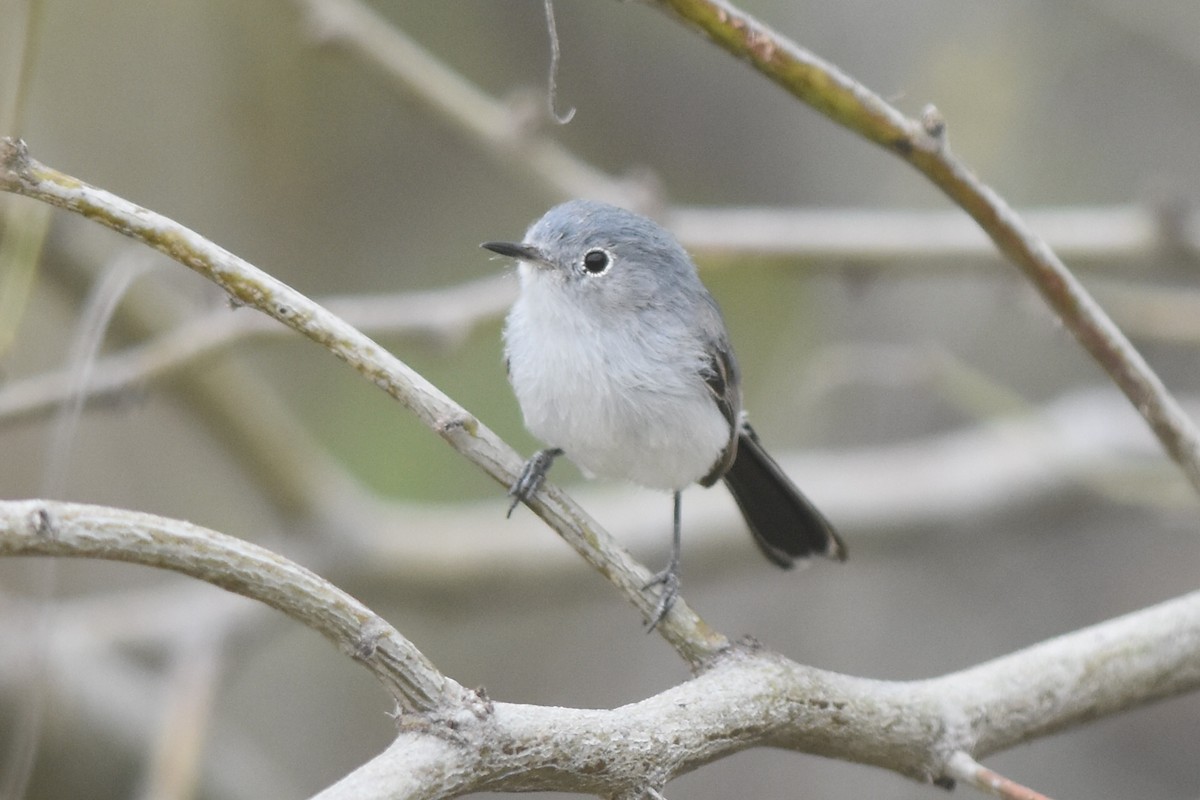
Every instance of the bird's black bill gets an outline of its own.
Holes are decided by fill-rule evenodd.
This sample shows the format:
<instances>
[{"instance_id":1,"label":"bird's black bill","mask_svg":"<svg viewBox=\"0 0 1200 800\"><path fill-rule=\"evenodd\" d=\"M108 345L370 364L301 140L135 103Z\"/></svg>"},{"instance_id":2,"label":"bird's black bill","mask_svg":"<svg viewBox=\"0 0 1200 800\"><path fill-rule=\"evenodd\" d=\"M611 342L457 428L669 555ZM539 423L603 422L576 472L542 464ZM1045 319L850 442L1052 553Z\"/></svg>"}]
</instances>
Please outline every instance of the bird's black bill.
<instances>
[{"instance_id":1,"label":"bird's black bill","mask_svg":"<svg viewBox=\"0 0 1200 800\"><path fill-rule=\"evenodd\" d=\"M846 554L845 546L830 523L787 477L758 441L747 425L740 434L736 459L724 478L761 550L767 558L781 567L790 568L795 559L817 554L844 561Z\"/></svg>"},{"instance_id":2,"label":"bird's black bill","mask_svg":"<svg viewBox=\"0 0 1200 800\"><path fill-rule=\"evenodd\" d=\"M516 259L531 262L540 263L544 261L544 256L538 248L521 243L501 242L484 242L480 246L497 254Z\"/></svg>"}]
</instances>

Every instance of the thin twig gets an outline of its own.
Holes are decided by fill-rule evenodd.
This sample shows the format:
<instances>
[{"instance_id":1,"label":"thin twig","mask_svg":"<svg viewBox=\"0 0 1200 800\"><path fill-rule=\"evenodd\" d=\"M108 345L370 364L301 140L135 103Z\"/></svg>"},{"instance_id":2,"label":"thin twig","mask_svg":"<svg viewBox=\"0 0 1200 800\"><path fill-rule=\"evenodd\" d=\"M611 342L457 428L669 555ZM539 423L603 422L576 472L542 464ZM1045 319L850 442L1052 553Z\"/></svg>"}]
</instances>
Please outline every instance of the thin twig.
<instances>
[{"instance_id":1,"label":"thin twig","mask_svg":"<svg viewBox=\"0 0 1200 800\"><path fill-rule=\"evenodd\" d=\"M557 78L561 56L560 47L553 7L553 0L544 0L544 7L551 49L551 57L548 81L548 110L552 119L559 125L566 125L572 120L577 110L573 107L563 114L559 114L556 109L557 89Z\"/></svg>"},{"instance_id":2,"label":"thin twig","mask_svg":"<svg viewBox=\"0 0 1200 800\"><path fill-rule=\"evenodd\" d=\"M965 752L959 751L952 756L947 763L946 772L947 778L964 782L988 794L1007 800L1050 800L1046 795L1021 785L979 764Z\"/></svg>"}]
</instances>

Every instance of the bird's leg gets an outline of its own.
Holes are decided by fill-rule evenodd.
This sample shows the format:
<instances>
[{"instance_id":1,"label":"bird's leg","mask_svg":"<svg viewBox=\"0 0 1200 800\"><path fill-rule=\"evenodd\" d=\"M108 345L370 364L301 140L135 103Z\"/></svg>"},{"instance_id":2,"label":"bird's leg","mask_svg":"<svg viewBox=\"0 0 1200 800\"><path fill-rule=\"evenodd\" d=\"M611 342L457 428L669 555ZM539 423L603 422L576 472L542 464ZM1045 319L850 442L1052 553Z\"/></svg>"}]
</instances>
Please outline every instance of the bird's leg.
<instances>
[{"instance_id":1,"label":"bird's leg","mask_svg":"<svg viewBox=\"0 0 1200 800\"><path fill-rule=\"evenodd\" d=\"M656 585L662 585L662 590L653 613L649 620L647 632L653 631L673 606L678 596L680 584L681 544L681 491L675 491L674 496L673 531L671 554L667 566L661 571L655 574L642 589L646 589Z\"/></svg>"},{"instance_id":2,"label":"bird's leg","mask_svg":"<svg viewBox=\"0 0 1200 800\"><path fill-rule=\"evenodd\" d=\"M505 517L511 517L512 512L519 503L530 500L536 493L543 483L546 475L556 458L563 455L563 450L559 448L549 448L538 451L526 461L519 476L509 489L508 496L513 498Z\"/></svg>"}]
</instances>

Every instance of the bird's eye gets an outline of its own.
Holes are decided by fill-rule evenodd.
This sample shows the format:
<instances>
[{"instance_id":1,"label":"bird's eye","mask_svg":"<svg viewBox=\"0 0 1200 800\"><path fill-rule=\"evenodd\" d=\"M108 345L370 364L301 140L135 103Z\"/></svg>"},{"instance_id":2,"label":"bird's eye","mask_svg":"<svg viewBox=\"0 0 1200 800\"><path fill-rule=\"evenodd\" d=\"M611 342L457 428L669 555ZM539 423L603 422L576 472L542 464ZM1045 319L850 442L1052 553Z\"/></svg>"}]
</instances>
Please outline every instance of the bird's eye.
<instances>
[{"instance_id":1,"label":"bird's eye","mask_svg":"<svg viewBox=\"0 0 1200 800\"><path fill-rule=\"evenodd\" d=\"M601 249L594 249L589 251L584 255L583 262L584 269L589 273L593 275L598 275L603 273L609 268L611 261L609 254L605 251Z\"/></svg>"}]
</instances>

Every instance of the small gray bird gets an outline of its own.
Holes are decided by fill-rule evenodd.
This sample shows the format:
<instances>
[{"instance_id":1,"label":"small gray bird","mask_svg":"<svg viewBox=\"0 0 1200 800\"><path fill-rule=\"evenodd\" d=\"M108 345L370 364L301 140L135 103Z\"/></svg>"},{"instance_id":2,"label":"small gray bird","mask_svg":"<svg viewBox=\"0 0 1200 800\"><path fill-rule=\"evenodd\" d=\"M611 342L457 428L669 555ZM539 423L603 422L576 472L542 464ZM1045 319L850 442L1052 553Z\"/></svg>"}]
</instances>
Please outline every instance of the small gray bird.
<instances>
[{"instance_id":1,"label":"small gray bird","mask_svg":"<svg viewBox=\"0 0 1200 800\"><path fill-rule=\"evenodd\" d=\"M481 247L519 261L520 294L507 318L504 334L508 374L529 431L549 446L531 457L508 493L514 498L509 510L536 493L555 458L565 454L587 475L616 478L675 493L672 552L667 566L646 585L663 587L649 627L654 628L672 606L680 589L681 491L695 481L707 487L724 478L763 554L779 567L792 568L795 559L818 554L844 561L846 550L835 530L766 453L742 413L739 371L719 307L700 280L688 254L666 230L641 215L599 202L575 200L554 207L530 227L521 243L487 242Z\"/></svg>"}]
</instances>

